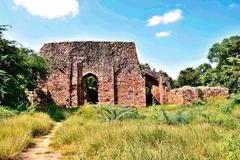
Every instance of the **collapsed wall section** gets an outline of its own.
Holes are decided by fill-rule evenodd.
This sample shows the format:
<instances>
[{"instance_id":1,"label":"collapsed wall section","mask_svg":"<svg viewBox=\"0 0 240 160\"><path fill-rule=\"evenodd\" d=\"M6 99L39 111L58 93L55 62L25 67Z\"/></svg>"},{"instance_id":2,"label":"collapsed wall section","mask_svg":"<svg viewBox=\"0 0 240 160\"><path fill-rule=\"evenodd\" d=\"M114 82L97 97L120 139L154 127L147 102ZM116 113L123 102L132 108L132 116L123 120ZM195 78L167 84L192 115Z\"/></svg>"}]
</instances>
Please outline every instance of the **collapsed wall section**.
<instances>
[{"instance_id":1,"label":"collapsed wall section","mask_svg":"<svg viewBox=\"0 0 240 160\"><path fill-rule=\"evenodd\" d=\"M219 96L228 97L229 95L229 91L227 88L221 87L194 87L184 86L184 87L176 89L170 90L170 92L167 92L167 103L172 104L191 104L194 102L202 100L206 100L208 97L212 97Z\"/></svg>"}]
</instances>

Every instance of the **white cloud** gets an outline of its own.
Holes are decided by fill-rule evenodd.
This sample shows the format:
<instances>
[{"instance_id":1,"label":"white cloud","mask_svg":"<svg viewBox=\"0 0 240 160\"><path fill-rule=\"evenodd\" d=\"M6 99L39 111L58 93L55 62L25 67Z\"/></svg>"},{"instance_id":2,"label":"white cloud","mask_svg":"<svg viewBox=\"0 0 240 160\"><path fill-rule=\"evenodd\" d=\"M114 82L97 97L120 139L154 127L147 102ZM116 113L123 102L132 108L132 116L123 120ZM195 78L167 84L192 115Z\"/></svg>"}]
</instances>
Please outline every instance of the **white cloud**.
<instances>
[{"instance_id":1,"label":"white cloud","mask_svg":"<svg viewBox=\"0 0 240 160\"><path fill-rule=\"evenodd\" d=\"M29 13L35 16L40 16L41 18L52 19L60 18L66 16L76 16L79 12L79 5L77 0L14 0L15 5L24 7Z\"/></svg>"},{"instance_id":2,"label":"white cloud","mask_svg":"<svg viewBox=\"0 0 240 160\"><path fill-rule=\"evenodd\" d=\"M231 8L235 8L239 6L238 4L234 3L231 4L230 3L228 7Z\"/></svg>"},{"instance_id":3,"label":"white cloud","mask_svg":"<svg viewBox=\"0 0 240 160\"><path fill-rule=\"evenodd\" d=\"M159 32L155 34L157 37L166 37L171 35L171 32Z\"/></svg>"},{"instance_id":4,"label":"white cloud","mask_svg":"<svg viewBox=\"0 0 240 160\"><path fill-rule=\"evenodd\" d=\"M146 25L151 26L155 26L159 24L166 24L175 22L183 18L182 11L183 10L177 9L176 10L170 11L165 13L164 15L160 16L156 15L158 16L154 16L148 20L148 24Z\"/></svg>"}]
</instances>

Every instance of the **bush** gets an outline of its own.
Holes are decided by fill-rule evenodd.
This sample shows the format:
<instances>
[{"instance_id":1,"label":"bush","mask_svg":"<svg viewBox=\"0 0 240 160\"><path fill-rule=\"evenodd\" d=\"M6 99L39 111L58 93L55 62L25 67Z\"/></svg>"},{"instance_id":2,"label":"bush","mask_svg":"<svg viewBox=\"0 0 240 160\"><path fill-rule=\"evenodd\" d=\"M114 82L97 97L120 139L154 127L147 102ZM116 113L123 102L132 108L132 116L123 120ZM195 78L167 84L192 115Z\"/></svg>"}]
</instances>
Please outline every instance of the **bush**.
<instances>
[{"instance_id":1,"label":"bush","mask_svg":"<svg viewBox=\"0 0 240 160\"><path fill-rule=\"evenodd\" d=\"M49 116L45 114L41 113L35 113L30 115L28 114L23 114L16 116L8 118L3 119L0 123L1 126L0 131L0 159L12 159L17 157L23 150L25 148L31 143L33 137L36 136L42 135L48 133L52 125L52 122Z\"/></svg>"},{"instance_id":2,"label":"bush","mask_svg":"<svg viewBox=\"0 0 240 160\"><path fill-rule=\"evenodd\" d=\"M14 116L18 114L18 112L9 108L4 106L0 106L0 119L3 118Z\"/></svg>"},{"instance_id":3,"label":"bush","mask_svg":"<svg viewBox=\"0 0 240 160\"><path fill-rule=\"evenodd\" d=\"M103 107L101 108L100 108L98 112L105 121L109 122L118 121L116 120L131 119L135 119L139 117L138 111L137 109L129 108L121 108L107 107Z\"/></svg>"},{"instance_id":4,"label":"bush","mask_svg":"<svg viewBox=\"0 0 240 160\"><path fill-rule=\"evenodd\" d=\"M240 95L231 95L231 97L227 104L225 104L221 107L221 111L224 113L231 113L232 110L240 104Z\"/></svg>"},{"instance_id":5,"label":"bush","mask_svg":"<svg viewBox=\"0 0 240 160\"><path fill-rule=\"evenodd\" d=\"M195 115L195 113L193 112L188 112L187 114L183 114L184 110L185 109L181 109L175 112L171 113L166 113L162 108L163 119L164 117L163 121L169 125L178 124L185 124L190 123L190 122L193 118Z\"/></svg>"}]
</instances>

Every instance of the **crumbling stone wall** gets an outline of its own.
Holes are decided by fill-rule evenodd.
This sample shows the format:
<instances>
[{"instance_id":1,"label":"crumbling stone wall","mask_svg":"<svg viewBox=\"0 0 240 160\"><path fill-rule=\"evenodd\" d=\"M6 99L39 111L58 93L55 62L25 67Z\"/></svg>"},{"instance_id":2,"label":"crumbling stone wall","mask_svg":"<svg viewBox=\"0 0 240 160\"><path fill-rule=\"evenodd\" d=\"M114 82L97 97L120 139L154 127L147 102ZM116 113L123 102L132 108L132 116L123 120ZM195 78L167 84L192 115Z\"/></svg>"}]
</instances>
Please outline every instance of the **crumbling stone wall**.
<instances>
[{"instance_id":1,"label":"crumbling stone wall","mask_svg":"<svg viewBox=\"0 0 240 160\"><path fill-rule=\"evenodd\" d=\"M42 91L44 91L46 95L51 96L52 101L59 105L67 106L71 106L84 104L84 92L82 84L83 77L89 74L92 74L96 76L98 80L98 101L102 104L116 104L132 106L146 106L145 91L145 80L140 70L136 51L135 44L131 42L90 42L73 42L51 43L45 44L40 51L40 55L46 58L52 66L51 71L46 80L39 85Z\"/></svg>"},{"instance_id":2,"label":"crumbling stone wall","mask_svg":"<svg viewBox=\"0 0 240 160\"><path fill-rule=\"evenodd\" d=\"M142 72L145 78L145 85L151 89L151 92L154 99L157 103L161 104L165 104L167 99L166 100L166 96L167 92L171 89L170 83L166 80L166 78L162 72L161 71L157 72L156 70L144 69Z\"/></svg>"},{"instance_id":3,"label":"crumbling stone wall","mask_svg":"<svg viewBox=\"0 0 240 160\"><path fill-rule=\"evenodd\" d=\"M98 102L101 104L118 104L124 106L134 106L141 107L146 106L146 94L145 87L149 86L154 99L160 104L164 104L168 103L173 104L189 104L198 100L204 100L208 97L213 96L228 96L228 91L226 88L216 87L185 87L171 90L171 86L170 84L162 72L148 69L140 70L139 64L136 51L135 44L131 42L95 42L89 41L87 42L72 42L48 43L43 46L40 51L40 55L48 60L52 66L51 70L46 79L39 81L39 86L36 92L39 96L35 99L41 103L45 103L52 102L62 106L74 106L84 104L86 99L83 83L84 78L89 75L94 75L98 81ZM32 102L32 98L37 96L29 96Z\"/></svg>"},{"instance_id":4,"label":"crumbling stone wall","mask_svg":"<svg viewBox=\"0 0 240 160\"><path fill-rule=\"evenodd\" d=\"M191 104L196 101L202 100L206 100L208 97L221 96L227 97L229 96L229 92L227 88L221 87L194 87L184 86L184 87L176 89L170 90L170 92L167 92L167 96L168 98L167 103L172 104Z\"/></svg>"}]
</instances>

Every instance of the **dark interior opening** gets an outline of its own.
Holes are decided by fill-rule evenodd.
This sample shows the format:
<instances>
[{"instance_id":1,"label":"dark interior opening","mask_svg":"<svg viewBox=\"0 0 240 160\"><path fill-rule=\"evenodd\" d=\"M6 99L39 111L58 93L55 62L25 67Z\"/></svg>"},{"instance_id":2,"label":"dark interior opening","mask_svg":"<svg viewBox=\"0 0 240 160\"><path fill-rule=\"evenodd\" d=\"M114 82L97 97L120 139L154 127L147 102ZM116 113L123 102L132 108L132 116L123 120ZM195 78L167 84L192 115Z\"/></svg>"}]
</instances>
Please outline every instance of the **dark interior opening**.
<instances>
[{"instance_id":1,"label":"dark interior opening","mask_svg":"<svg viewBox=\"0 0 240 160\"><path fill-rule=\"evenodd\" d=\"M84 90L84 102L90 103L92 104L96 104L98 101L98 81L97 77L93 74L88 74L84 76L82 81L82 85Z\"/></svg>"},{"instance_id":2,"label":"dark interior opening","mask_svg":"<svg viewBox=\"0 0 240 160\"><path fill-rule=\"evenodd\" d=\"M159 104L159 100L156 99L156 95L153 95L152 92L153 86L157 86L158 88L159 84L158 80L153 77L149 75L145 75L145 83L146 99L146 104L147 106L151 106L157 104Z\"/></svg>"},{"instance_id":3,"label":"dark interior opening","mask_svg":"<svg viewBox=\"0 0 240 160\"><path fill-rule=\"evenodd\" d=\"M151 88L148 86L145 87L146 93L146 102L147 106L151 106L153 103L153 96L151 92Z\"/></svg>"}]
</instances>

